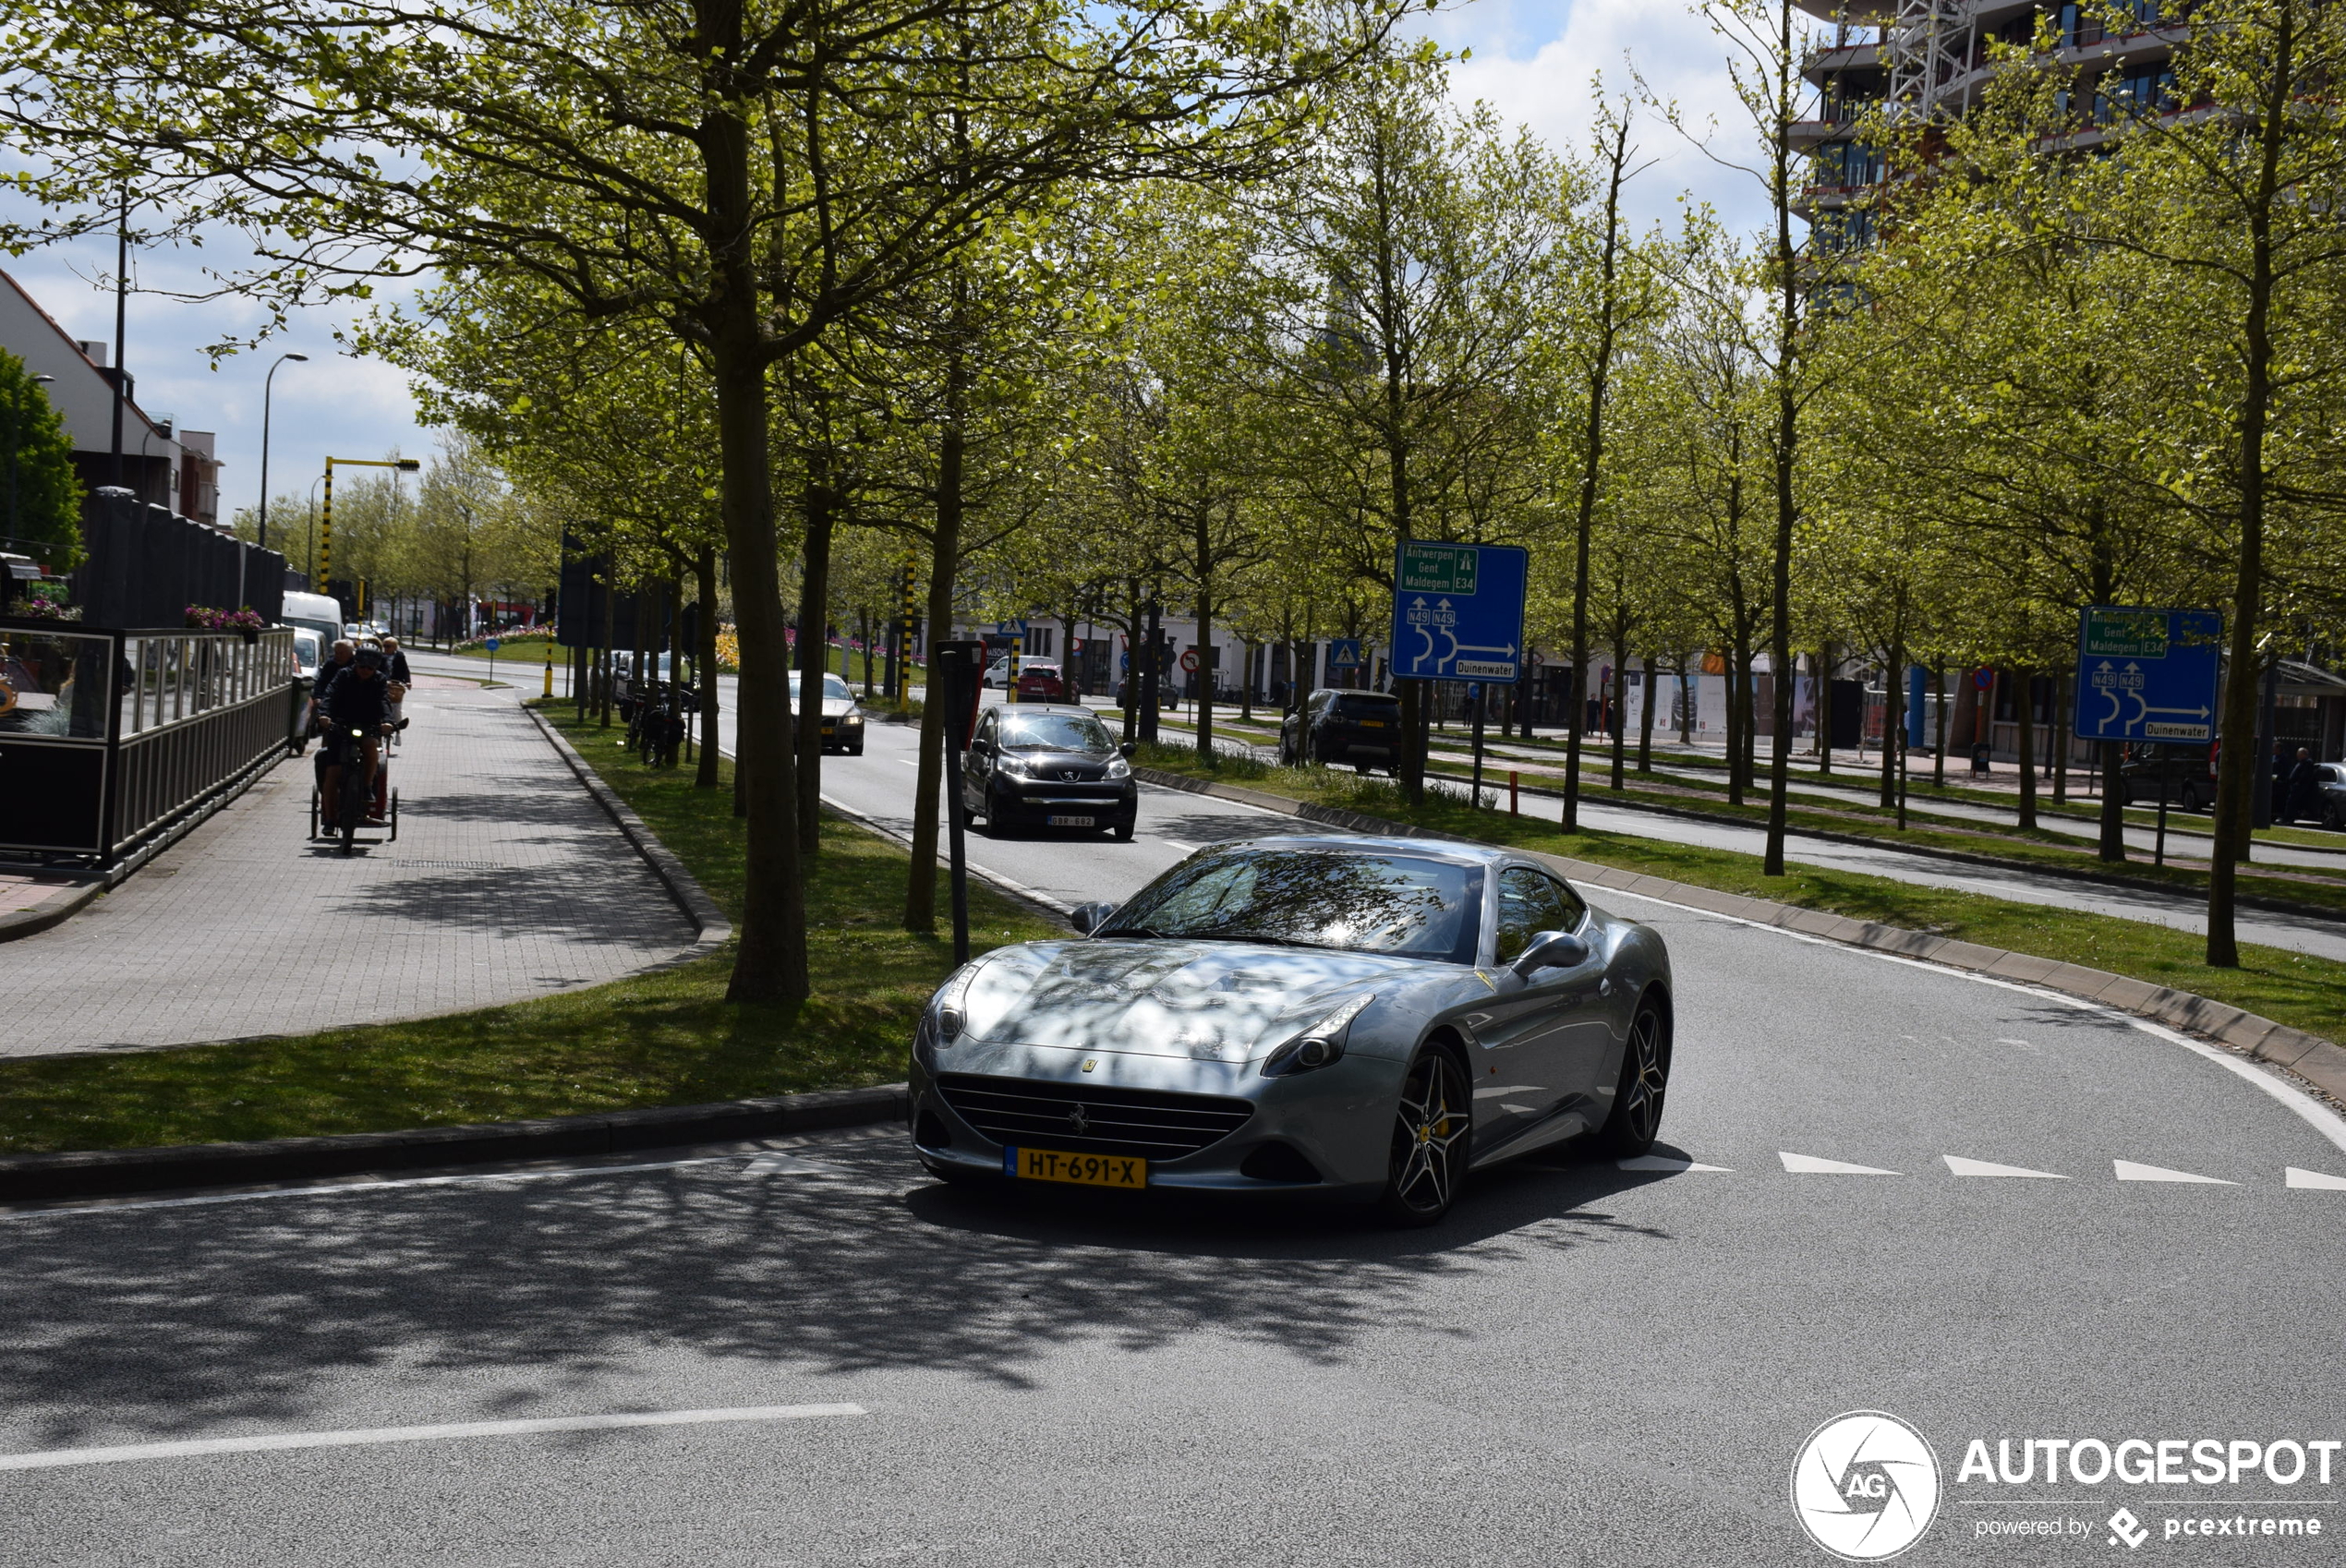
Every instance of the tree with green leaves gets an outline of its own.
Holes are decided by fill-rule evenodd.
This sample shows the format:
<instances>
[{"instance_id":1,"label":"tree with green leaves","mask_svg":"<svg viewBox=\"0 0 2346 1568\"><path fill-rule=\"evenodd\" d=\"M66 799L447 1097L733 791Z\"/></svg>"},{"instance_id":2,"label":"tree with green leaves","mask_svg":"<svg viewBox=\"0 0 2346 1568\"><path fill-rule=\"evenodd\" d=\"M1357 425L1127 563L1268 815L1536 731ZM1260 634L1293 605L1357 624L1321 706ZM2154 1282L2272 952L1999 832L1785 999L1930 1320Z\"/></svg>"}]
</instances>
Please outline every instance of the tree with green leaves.
<instances>
[{"instance_id":1,"label":"tree with green leaves","mask_svg":"<svg viewBox=\"0 0 2346 1568\"><path fill-rule=\"evenodd\" d=\"M54 575L78 566L82 557L80 528L82 489L72 462L72 442L58 413L18 356L0 349L0 519L6 550L33 556Z\"/></svg>"},{"instance_id":2,"label":"tree with green leaves","mask_svg":"<svg viewBox=\"0 0 2346 1568\"><path fill-rule=\"evenodd\" d=\"M651 320L696 345L709 366L741 654L739 751L750 782L746 889L732 997L796 1003L809 991L770 460L770 376L775 368L905 289L934 277L991 222L1077 180L1215 175L1250 166L1307 123L1312 91L1390 25L1380 0L1313 10L1167 0L1107 12L1054 0L990 7L848 0L776 6L725 0L45 0L0 29L14 67L0 90L0 120L42 169L30 192L57 216L0 229L0 242L20 246L93 230L126 189L163 213L170 232L231 224L254 242L267 264L230 282L279 311L323 291L351 295L420 267L529 275L576 320Z\"/></svg>"}]
</instances>

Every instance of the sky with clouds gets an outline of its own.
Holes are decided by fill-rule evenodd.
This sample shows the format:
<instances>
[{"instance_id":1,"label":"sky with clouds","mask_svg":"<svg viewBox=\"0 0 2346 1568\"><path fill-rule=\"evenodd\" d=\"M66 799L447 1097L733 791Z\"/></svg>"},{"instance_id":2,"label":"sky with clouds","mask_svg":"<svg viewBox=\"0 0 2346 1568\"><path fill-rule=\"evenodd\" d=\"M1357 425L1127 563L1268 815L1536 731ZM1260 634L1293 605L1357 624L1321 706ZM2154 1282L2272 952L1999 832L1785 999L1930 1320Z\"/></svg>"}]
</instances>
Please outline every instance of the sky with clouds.
<instances>
[{"instance_id":1,"label":"sky with clouds","mask_svg":"<svg viewBox=\"0 0 2346 1568\"><path fill-rule=\"evenodd\" d=\"M297 317L269 346L211 365L202 350L211 343L253 332L264 323L261 311L232 297L197 304L174 301L165 293L202 288L201 262L226 262L217 252L156 250L134 259L134 292L127 311L127 360L141 404L153 416L172 415L182 428L214 430L222 461L223 513L255 502L260 490L263 376L274 356L289 349L310 356L278 371L271 426L271 488L281 494L303 490L325 456L374 457L394 449L417 456L432 449L433 433L418 427L405 375L385 364L337 355L333 334L348 314L318 310ZM1559 148L1581 149L1588 137L1593 78L1616 92L1629 89L1631 60L1653 93L1676 102L1694 123L1717 118L1723 148L1739 139L1720 45L1702 18L1670 0L1469 0L1418 18L1412 25L1466 59L1453 70L1454 90L1461 99L1480 99ZM1683 193L1710 203L1737 227L1751 227L1764 215L1761 200L1745 177L1723 169L1648 113L1642 114L1637 139L1651 163L1630 192L1629 211L1639 221L1671 222ZM113 293L95 284L113 271L113 245L107 241L0 261L75 339L114 340Z\"/></svg>"}]
</instances>

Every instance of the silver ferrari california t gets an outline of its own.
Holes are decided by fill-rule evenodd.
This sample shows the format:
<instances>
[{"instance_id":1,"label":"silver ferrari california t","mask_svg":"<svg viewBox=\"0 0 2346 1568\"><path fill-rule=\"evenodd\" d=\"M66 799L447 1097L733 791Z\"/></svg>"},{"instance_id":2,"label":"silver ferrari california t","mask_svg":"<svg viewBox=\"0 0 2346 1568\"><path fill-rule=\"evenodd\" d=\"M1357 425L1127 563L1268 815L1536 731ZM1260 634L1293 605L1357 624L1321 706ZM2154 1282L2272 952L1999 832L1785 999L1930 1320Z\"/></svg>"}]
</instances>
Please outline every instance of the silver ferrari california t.
<instances>
[{"instance_id":1,"label":"silver ferrari california t","mask_svg":"<svg viewBox=\"0 0 2346 1568\"><path fill-rule=\"evenodd\" d=\"M947 1179L1315 1195L1375 1201L1397 1224L1432 1224L1451 1207L1469 1170L1589 1134L1610 1154L1643 1154L1658 1134L1672 1054L1671 969L1663 939L1652 928L1592 909L1565 882L1524 854L1443 841L1300 836L1250 839L1198 851L1118 907L1093 903L1074 911L1081 936L998 948L957 970L937 992L915 1030L910 1069L913 1143L928 1170Z\"/></svg>"}]
</instances>

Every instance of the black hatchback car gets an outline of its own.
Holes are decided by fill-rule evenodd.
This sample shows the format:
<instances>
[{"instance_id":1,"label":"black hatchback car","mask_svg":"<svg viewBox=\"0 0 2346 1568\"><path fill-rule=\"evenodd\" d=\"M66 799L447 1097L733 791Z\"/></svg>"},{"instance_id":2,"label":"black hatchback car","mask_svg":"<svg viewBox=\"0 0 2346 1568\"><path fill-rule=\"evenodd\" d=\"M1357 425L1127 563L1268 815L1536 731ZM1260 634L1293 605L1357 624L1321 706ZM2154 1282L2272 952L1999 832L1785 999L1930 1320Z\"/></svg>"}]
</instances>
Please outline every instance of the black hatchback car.
<instances>
[{"instance_id":1,"label":"black hatchback car","mask_svg":"<svg viewBox=\"0 0 2346 1568\"><path fill-rule=\"evenodd\" d=\"M1351 766L1365 773L1371 766L1397 772L1401 759L1400 700L1388 694L1325 688L1312 692L1300 712L1288 715L1281 727L1281 761L1292 766L1309 764Z\"/></svg>"},{"instance_id":2,"label":"black hatchback car","mask_svg":"<svg viewBox=\"0 0 2346 1568\"><path fill-rule=\"evenodd\" d=\"M1131 747L1119 746L1091 710L1076 705L1022 704L987 707L980 717L963 762L961 787L965 811L983 819L989 833L1016 826L1112 832L1120 840L1133 837L1137 814L1137 789L1128 759Z\"/></svg>"}]
</instances>

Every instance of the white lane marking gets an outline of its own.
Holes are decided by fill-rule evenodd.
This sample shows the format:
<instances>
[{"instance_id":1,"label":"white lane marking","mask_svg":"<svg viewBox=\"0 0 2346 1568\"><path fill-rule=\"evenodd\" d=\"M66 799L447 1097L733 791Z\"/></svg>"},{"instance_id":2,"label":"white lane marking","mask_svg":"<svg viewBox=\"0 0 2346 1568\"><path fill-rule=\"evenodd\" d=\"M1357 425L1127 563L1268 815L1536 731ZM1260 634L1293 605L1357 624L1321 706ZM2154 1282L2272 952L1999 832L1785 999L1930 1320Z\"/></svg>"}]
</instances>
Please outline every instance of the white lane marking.
<instances>
[{"instance_id":1,"label":"white lane marking","mask_svg":"<svg viewBox=\"0 0 2346 1568\"><path fill-rule=\"evenodd\" d=\"M2286 1187L2293 1188L2329 1190L2346 1190L2346 1178L2334 1175L2292 1166L2286 1168Z\"/></svg>"},{"instance_id":2,"label":"white lane marking","mask_svg":"<svg viewBox=\"0 0 2346 1568\"><path fill-rule=\"evenodd\" d=\"M896 759L901 765L917 768L919 765L917 759L900 757Z\"/></svg>"},{"instance_id":3,"label":"white lane marking","mask_svg":"<svg viewBox=\"0 0 2346 1568\"><path fill-rule=\"evenodd\" d=\"M2050 1179L2069 1179L2061 1174L1943 1154L1942 1160L1952 1174L1958 1176L1977 1176Z\"/></svg>"},{"instance_id":4,"label":"white lane marking","mask_svg":"<svg viewBox=\"0 0 2346 1568\"><path fill-rule=\"evenodd\" d=\"M1733 1174L1731 1168L1719 1166L1663 1156L1649 1154L1616 1161L1617 1168L1626 1171L1647 1172Z\"/></svg>"},{"instance_id":5,"label":"white lane marking","mask_svg":"<svg viewBox=\"0 0 2346 1568\"><path fill-rule=\"evenodd\" d=\"M2249 1082L2301 1117L2342 1152L2346 1152L2346 1119L2275 1073L2207 1043L2197 1041L2149 1019L2064 993L1945 965L1834 941L1744 917L1724 914L1645 895L1589 884L1599 894L1636 899L1706 919L1773 932L1796 941L1826 947L1942 975L1950 975L2105 1017L2194 1052Z\"/></svg>"},{"instance_id":6,"label":"white lane marking","mask_svg":"<svg viewBox=\"0 0 2346 1568\"><path fill-rule=\"evenodd\" d=\"M1795 1174L1896 1176L1903 1173L1785 1152L1778 1152L1784 1172Z\"/></svg>"},{"instance_id":7,"label":"white lane marking","mask_svg":"<svg viewBox=\"0 0 2346 1568\"><path fill-rule=\"evenodd\" d=\"M2116 1180L2126 1181L2218 1185L2238 1185L2234 1182L2210 1176L2115 1159L2112 1163Z\"/></svg>"},{"instance_id":8,"label":"white lane marking","mask_svg":"<svg viewBox=\"0 0 2346 1568\"><path fill-rule=\"evenodd\" d=\"M1194 851L1197 846L1183 841L1172 839L1168 838L1158 840L1163 844L1186 853Z\"/></svg>"},{"instance_id":9,"label":"white lane marking","mask_svg":"<svg viewBox=\"0 0 2346 1568\"><path fill-rule=\"evenodd\" d=\"M176 1457L551 1433L861 1416L869 1412L853 1404L820 1404L618 1414L274 1434L0 1454L0 1471L18 1471Z\"/></svg>"},{"instance_id":10,"label":"white lane marking","mask_svg":"<svg viewBox=\"0 0 2346 1568\"><path fill-rule=\"evenodd\" d=\"M581 1176L617 1175L724 1163L743 1157L738 1153L680 1160L543 1170L482 1172L426 1177L380 1179L167 1199L90 1204L72 1207L0 1212L0 1218L24 1220L302 1197L324 1196L396 1188L541 1180Z\"/></svg>"},{"instance_id":11,"label":"white lane marking","mask_svg":"<svg viewBox=\"0 0 2346 1568\"><path fill-rule=\"evenodd\" d=\"M744 1176L759 1176L770 1175L802 1175L834 1176L850 1174L840 1167L787 1154L767 1153L751 1160L739 1174Z\"/></svg>"}]
</instances>

